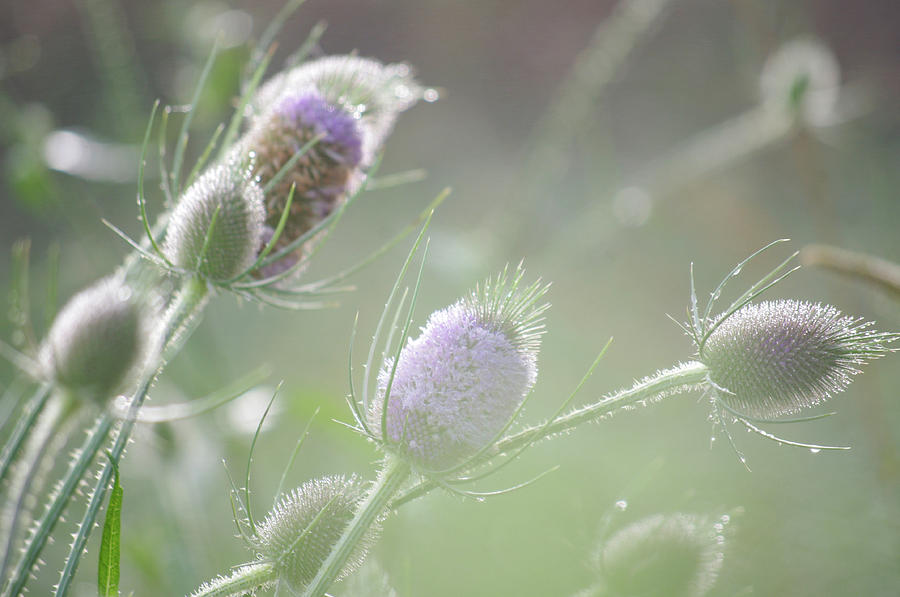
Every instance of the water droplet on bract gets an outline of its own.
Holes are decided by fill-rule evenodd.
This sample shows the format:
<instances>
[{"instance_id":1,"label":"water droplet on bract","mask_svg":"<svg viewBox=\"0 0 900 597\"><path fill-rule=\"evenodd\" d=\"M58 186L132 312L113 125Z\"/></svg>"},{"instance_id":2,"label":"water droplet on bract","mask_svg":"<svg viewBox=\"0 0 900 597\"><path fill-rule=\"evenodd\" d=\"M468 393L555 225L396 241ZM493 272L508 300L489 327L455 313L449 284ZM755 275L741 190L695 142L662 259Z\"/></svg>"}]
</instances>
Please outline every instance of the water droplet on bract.
<instances>
[{"instance_id":1,"label":"water droplet on bract","mask_svg":"<svg viewBox=\"0 0 900 597\"><path fill-rule=\"evenodd\" d=\"M711 436L710 439L710 443L712 444L716 441L716 437L715 436Z\"/></svg>"},{"instance_id":2,"label":"water droplet on bract","mask_svg":"<svg viewBox=\"0 0 900 597\"><path fill-rule=\"evenodd\" d=\"M432 103L439 99L439 92L432 88L428 88L423 93L423 98L425 102Z\"/></svg>"},{"instance_id":3,"label":"water droplet on bract","mask_svg":"<svg viewBox=\"0 0 900 597\"><path fill-rule=\"evenodd\" d=\"M615 507L620 511L624 511L628 508L628 504L626 500L620 500L615 503Z\"/></svg>"},{"instance_id":4,"label":"water droplet on bract","mask_svg":"<svg viewBox=\"0 0 900 597\"><path fill-rule=\"evenodd\" d=\"M713 526L713 527L716 531L721 533L724 529L724 525L721 523L715 523Z\"/></svg>"},{"instance_id":5,"label":"water droplet on bract","mask_svg":"<svg viewBox=\"0 0 900 597\"><path fill-rule=\"evenodd\" d=\"M810 448L810 453L815 454L816 454L822 451L821 450L820 448Z\"/></svg>"},{"instance_id":6,"label":"water droplet on bract","mask_svg":"<svg viewBox=\"0 0 900 597\"><path fill-rule=\"evenodd\" d=\"M722 523L726 524L730 522L730 516L726 514L724 515L722 515L720 519L722 522Z\"/></svg>"}]
</instances>

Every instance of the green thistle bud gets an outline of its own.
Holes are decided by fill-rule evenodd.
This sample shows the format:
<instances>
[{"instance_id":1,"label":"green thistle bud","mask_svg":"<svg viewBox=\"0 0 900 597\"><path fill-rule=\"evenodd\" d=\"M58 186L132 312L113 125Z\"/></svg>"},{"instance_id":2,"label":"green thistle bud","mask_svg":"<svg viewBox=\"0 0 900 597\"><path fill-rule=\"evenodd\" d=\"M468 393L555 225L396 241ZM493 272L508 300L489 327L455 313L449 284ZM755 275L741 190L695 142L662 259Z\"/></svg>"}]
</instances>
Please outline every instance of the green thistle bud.
<instances>
[{"instance_id":1,"label":"green thistle bud","mask_svg":"<svg viewBox=\"0 0 900 597\"><path fill-rule=\"evenodd\" d=\"M40 350L40 361L46 375L55 383L74 394L103 401L123 385L144 358L150 343L147 331L145 311L130 289L114 276L102 280L75 295L59 312Z\"/></svg>"},{"instance_id":2,"label":"green thistle bud","mask_svg":"<svg viewBox=\"0 0 900 597\"><path fill-rule=\"evenodd\" d=\"M715 583L724 559L725 528L730 518L726 515L714 521L706 517L679 513L667 515L655 515L636 522L619 531L601 545L594 558L601 575L601 583L580 595L602 597L701 597L709 592Z\"/></svg>"},{"instance_id":3,"label":"green thistle bud","mask_svg":"<svg viewBox=\"0 0 900 597\"><path fill-rule=\"evenodd\" d=\"M897 339L897 335L872 331L869 324L858 318L843 316L835 307L793 300L776 300L747 305L719 323L701 348L700 359L709 369L709 376L717 390L717 397L728 406L752 417L769 418L791 414L815 405L846 388L862 364L888 353L887 343Z\"/></svg>"},{"instance_id":4,"label":"green thistle bud","mask_svg":"<svg viewBox=\"0 0 900 597\"><path fill-rule=\"evenodd\" d=\"M301 591L312 580L353 517L359 501L365 496L365 486L356 476L346 477L334 475L308 481L290 493L278 503L257 528L254 546L262 560L273 563L277 578L294 591ZM367 550L377 535L377 528L373 530L360 542L342 574L348 574L360 566Z\"/></svg>"},{"instance_id":5,"label":"green thistle bud","mask_svg":"<svg viewBox=\"0 0 900 597\"><path fill-rule=\"evenodd\" d=\"M214 282L228 280L240 274L253 264L260 247L263 230L264 209L261 190L257 184L248 180L245 172L234 164L210 168L182 196L171 215L163 250L169 260L178 267L197 273Z\"/></svg>"}]
</instances>

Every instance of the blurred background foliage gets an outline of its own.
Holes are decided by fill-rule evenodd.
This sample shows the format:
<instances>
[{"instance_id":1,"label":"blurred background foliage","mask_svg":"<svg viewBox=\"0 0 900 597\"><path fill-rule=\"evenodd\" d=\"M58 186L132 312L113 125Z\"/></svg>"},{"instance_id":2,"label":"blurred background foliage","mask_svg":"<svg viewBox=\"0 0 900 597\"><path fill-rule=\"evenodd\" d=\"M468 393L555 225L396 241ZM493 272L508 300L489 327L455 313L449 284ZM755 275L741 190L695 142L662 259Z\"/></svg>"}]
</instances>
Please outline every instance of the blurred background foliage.
<instances>
[{"instance_id":1,"label":"blurred background foliage","mask_svg":"<svg viewBox=\"0 0 900 597\"><path fill-rule=\"evenodd\" d=\"M420 105L401 117L384 155L382 174L424 167L429 176L418 183L369 193L350 211L307 275L324 274L356 261L408 222L447 184L455 190L436 215L417 321L454 300L477 280L525 257L530 273L554 282L537 393L524 417L532 421L550 413L569 392L610 335L616 340L583 394L594 397L691 356L692 345L664 315L681 316L689 298L688 269L693 261L699 291L706 294L733 265L774 238L791 237L793 248L820 241L900 261L900 4L883 0L728 1L684 0L615 3L611 0L520 1L309 0L280 34L274 65L299 46L318 21L329 25L317 53L351 53L414 64L423 82L441 89L440 102ZM831 406L839 416L778 431L802 441L853 445L851 452L812 454L741 433L736 438L754 472L747 472L723 440L710 449L708 406L688 394L545 443L483 488L514 484L558 463L562 467L535 485L479 504L436 493L406 506L389 521L373 556L387 570L401 597L475 595L568 596L593 583L589 563L605 517L615 529L652 513L681 511L715 515L743 506L714 595L893 596L900 586L900 366L890 357L876 363ZM52 246L60 246L60 301L118 266L127 248L99 222L102 216L138 236L134 199L138 146L153 99L176 105L187 102L217 31L222 31L222 52L197 108L190 151L198 155L215 126L229 116L250 42L280 8L280 0L219 2L112 0L5 0L0 14L0 279L9 286L11 248L19 237L32 239L32 311L42 314ZM359 310L361 355L403 255L396 250L354 278L358 289L330 310L294 313L259 308L222 295L151 395L157 405L205 395L264 362L273 366L269 384L216 412L193 420L140 428L124 465L123 589L136 595L181 595L248 556L234 534L222 458L240 472L259 416L279 379L286 381L254 457L253 484L257 512L267 508L296 438L319 407L290 481L336 472L372 473L375 454L366 443L331 420L350 418L346 408L348 343L354 314ZM836 56L846 113L826 126L793 126L769 138L751 123L747 140L722 125L759 108L759 75L768 56L794 37L816 38ZM809 266L767 294L825 302L900 330L900 302L867 284ZM94 595L97 532L78 589ZM781 260L774 253L747 270L748 283ZM56 570L43 568L33 595L56 583ZM22 343L15 321L3 320L2 337ZM67 542L58 540L45 560L59 561ZM3 390L10 385L12 367L1 364ZM149 207L159 214L163 194L154 193Z\"/></svg>"}]
</instances>

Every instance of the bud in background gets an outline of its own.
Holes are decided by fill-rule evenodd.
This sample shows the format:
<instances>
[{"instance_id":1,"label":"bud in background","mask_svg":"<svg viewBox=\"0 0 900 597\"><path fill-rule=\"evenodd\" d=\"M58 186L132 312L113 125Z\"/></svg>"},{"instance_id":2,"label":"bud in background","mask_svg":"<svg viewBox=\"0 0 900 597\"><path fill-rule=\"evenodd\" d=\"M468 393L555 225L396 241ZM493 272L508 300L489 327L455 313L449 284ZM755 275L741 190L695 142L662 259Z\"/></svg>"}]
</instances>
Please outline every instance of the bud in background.
<instances>
[{"instance_id":1,"label":"bud in background","mask_svg":"<svg viewBox=\"0 0 900 597\"><path fill-rule=\"evenodd\" d=\"M667 515L660 514L648 517L624 528L600 545L595 555L595 564L600 575L600 582L592 588L578 593L577 597L700 597L709 593L716 581L724 559L725 536L730 517L726 515L714 520L704 516L675 513Z\"/></svg>"},{"instance_id":2,"label":"bud in background","mask_svg":"<svg viewBox=\"0 0 900 597\"><path fill-rule=\"evenodd\" d=\"M764 105L777 113L788 115L813 125L826 125L833 120L840 92L840 69L837 61L830 49L818 41L810 39L797 39L784 44L765 62L760 80L760 92Z\"/></svg>"},{"instance_id":3,"label":"bud in background","mask_svg":"<svg viewBox=\"0 0 900 597\"><path fill-rule=\"evenodd\" d=\"M543 331L542 315L548 304L536 304L548 289L537 282L525 288L518 288L525 271L519 269L511 281L505 272L451 306L432 314L419 337L409 341L400 353L396 366L393 359L386 361L379 375L377 396L370 417L373 427L381 430L383 402L387 404L385 440L420 467L436 471L453 467L489 445L508 423L534 385L537 374L537 356Z\"/></svg>"},{"instance_id":4,"label":"bud in background","mask_svg":"<svg viewBox=\"0 0 900 597\"><path fill-rule=\"evenodd\" d=\"M860 319L842 315L835 307L794 300L776 300L747 305L720 322L700 350L700 359L709 369L709 378L715 384L717 398L729 407L752 417L771 418L791 414L812 406L845 389L862 365L888 352L887 343L897 339L897 335L872 331L869 324Z\"/></svg>"},{"instance_id":5,"label":"bud in background","mask_svg":"<svg viewBox=\"0 0 900 597\"><path fill-rule=\"evenodd\" d=\"M85 396L104 402L115 391L121 388L146 357L152 343L145 306L135 297L133 291L116 277L108 277L82 291L69 300L56 317L40 350L40 361L46 375L60 387L78 396Z\"/></svg>"},{"instance_id":6,"label":"bud in background","mask_svg":"<svg viewBox=\"0 0 900 597\"><path fill-rule=\"evenodd\" d=\"M253 264L262 241L264 209L261 189L247 178L246 173L236 163L210 168L182 196L170 217L163 251L169 260L178 267L198 274L214 282L226 281L239 275Z\"/></svg>"},{"instance_id":7,"label":"bud in background","mask_svg":"<svg viewBox=\"0 0 900 597\"><path fill-rule=\"evenodd\" d=\"M423 89L413 80L409 66L403 64L383 65L377 61L350 56L335 56L313 61L276 76L260 89L255 99L251 128L238 144L236 153L252 158L252 172L266 192L266 233L270 239L282 215L291 187L295 187L290 216L274 250L282 249L314 227L337 208L358 186L362 179L362 169L371 165L375 155L390 132L399 113L415 104L423 96ZM314 243L310 242L257 274L263 277L274 275L289 268L303 258ZM302 148L313 142L302 155L295 157ZM266 188L277 177L277 182Z\"/></svg>"},{"instance_id":8,"label":"bud in background","mask_svg":"<svg viewBox=\"0 0 900 597\"><path fill-rule=\"evenodd\" d=\"M312 580L353 517L359 501L365 494L364 484L355 476L347 477L332 475L308 481L283 498L257 527L255 536L252 540L262 562L270 562L274 567L274 573L278 580L287 584L292 591L299 592ZM369 530L348 561L343 574L349 574L361 564L369 547L377 536L378 528Z\"/></svg>"}]
</instances>

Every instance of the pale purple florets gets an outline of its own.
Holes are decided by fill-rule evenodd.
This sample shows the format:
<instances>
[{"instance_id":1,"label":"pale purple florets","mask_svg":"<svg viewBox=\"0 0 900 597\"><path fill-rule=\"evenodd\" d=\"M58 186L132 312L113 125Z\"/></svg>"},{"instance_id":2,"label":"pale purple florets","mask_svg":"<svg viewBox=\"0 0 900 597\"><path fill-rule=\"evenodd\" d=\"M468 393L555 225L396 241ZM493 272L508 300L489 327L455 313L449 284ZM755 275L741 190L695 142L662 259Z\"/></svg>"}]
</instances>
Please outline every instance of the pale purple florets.
<instances>
[{"instance_id":1,"label":"pale purple florets","mask_svg":"<svg viewBox=\"0 0 900 597\"><path fill-rule=\"evenodd\" d=\"M522 348L493 322L487 321L465 300L451 306L433 313L417 339L410 340L400 354L390 391L387 412L387 439L413 460L428 469L437 470L450 467L488 445L512 417L536 381L536 351ZM381 424L380 403L385 394L393 366L393 359L385 363L378 377L378 402L371 416L377 427Z\"/></svg>"},{"instance_id":2,"label":"pale purple florets","mask_svg":"<svg viewBox=\"0 0 900 597\"><path fill-rule=\"evenodd\" d=\"M328 102L318 93L306 93L298 96L289 96L282 100L276 109L278 113L292 121L297 127L308 127L314 130L316 134L325 134L321 141L329 146L347 166L356 167L362 161L362 136L357 119L345 110Z\"/></svg>"}]
</instances>

